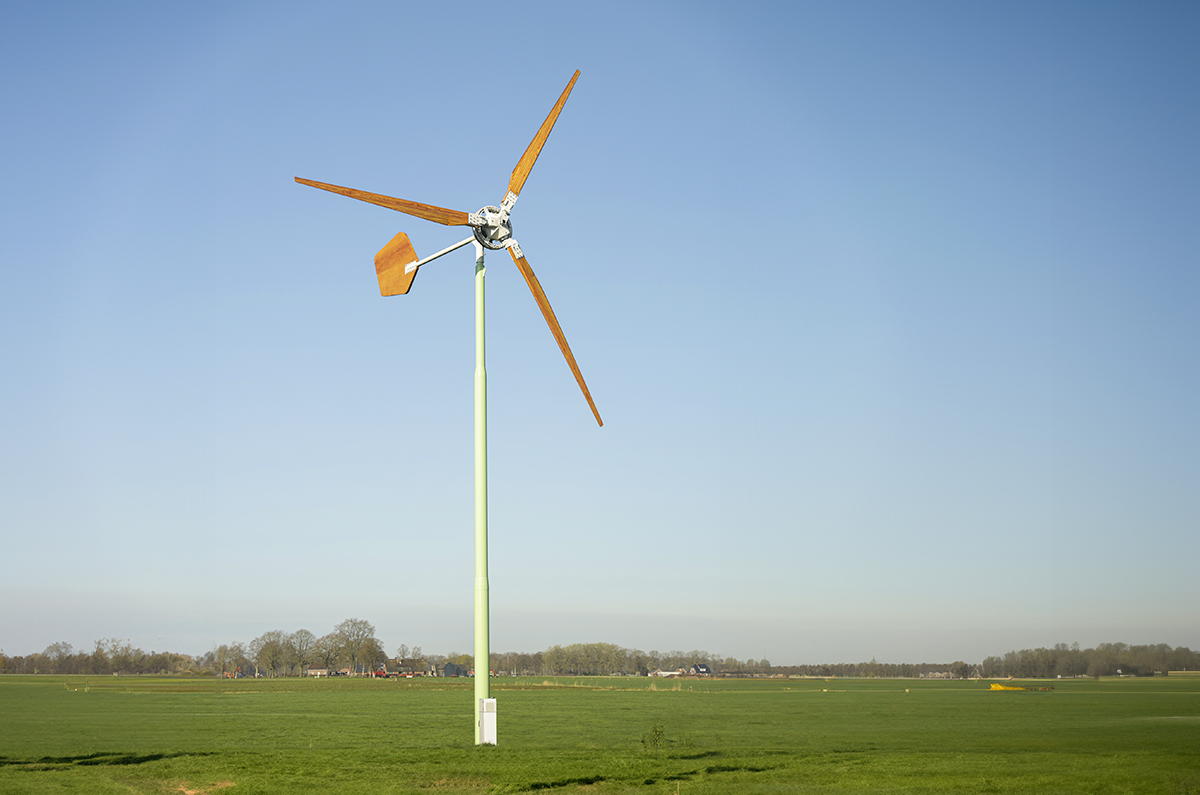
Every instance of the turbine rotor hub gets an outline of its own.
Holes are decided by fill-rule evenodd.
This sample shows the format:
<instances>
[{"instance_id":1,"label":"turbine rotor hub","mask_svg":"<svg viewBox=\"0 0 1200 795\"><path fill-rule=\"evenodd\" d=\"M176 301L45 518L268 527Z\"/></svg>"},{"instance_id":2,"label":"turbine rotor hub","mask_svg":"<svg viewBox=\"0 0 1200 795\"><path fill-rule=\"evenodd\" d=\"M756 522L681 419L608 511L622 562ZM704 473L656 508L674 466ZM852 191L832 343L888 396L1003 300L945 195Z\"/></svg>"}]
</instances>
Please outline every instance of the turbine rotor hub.
<instances>
[{"instance_id":1,"label":"turbine rotor hub","mask_svg":"<svg viewBox=\"0 0 1200 795\"><path fill-rule=\"evenodd\" d=\"M493 250L500 250L508 247L512 238L512 229L507 209L494 206L484 206L477 215L482 218L483 223L473 229L473 233L476 240L486 248Z\"/></svg>"}]
</instances>

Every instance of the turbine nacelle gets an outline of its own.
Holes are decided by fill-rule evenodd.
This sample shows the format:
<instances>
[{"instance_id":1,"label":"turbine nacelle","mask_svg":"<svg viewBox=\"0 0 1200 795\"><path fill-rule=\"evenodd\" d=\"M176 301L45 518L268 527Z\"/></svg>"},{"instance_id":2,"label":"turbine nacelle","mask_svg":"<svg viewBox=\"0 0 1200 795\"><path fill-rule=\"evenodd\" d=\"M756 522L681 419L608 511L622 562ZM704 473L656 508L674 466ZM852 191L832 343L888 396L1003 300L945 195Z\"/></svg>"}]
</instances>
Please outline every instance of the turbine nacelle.
<instances>
[{"instance_id":1,"label":"turbine nacelle","mask_svg":"<svg viewBox=\"0 0 1200 795\"><path fill-rule=\"evenodd\" d=\"M472 221L478 219L478 224L472 223L474 238L486 248L493 250L503 249L512 244L512 228L509 218L509 210L503 207L485 206L477 214L471 214Z\"/></svg>"}]
</instances>

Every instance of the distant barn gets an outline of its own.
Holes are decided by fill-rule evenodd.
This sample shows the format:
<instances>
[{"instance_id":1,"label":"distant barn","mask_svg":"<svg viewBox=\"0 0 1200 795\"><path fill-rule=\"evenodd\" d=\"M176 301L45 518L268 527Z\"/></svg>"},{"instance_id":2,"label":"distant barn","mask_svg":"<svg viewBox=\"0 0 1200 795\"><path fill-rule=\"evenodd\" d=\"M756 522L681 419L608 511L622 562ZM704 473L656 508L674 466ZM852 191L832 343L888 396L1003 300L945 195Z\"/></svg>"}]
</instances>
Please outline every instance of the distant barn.
<instances>
[{"instance_id":1,"label":"distant barn","mask_svg":"<svg viewBox=\"0 0 1200 795\"><path fill-rule=\"evenodd\" d=\"M468 675L468 669L464 668L453 663L446 663L441 670L441 676L446 677L459 677Z\"/></svg>"}]
</instances>

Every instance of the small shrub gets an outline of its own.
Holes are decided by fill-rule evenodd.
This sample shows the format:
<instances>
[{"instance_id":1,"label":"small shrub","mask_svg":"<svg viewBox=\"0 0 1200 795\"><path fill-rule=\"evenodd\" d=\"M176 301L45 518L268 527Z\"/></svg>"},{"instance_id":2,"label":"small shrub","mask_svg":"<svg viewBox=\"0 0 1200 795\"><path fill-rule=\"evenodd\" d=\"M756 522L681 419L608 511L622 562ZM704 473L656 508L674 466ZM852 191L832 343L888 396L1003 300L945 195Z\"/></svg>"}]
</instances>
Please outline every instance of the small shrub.
<instances>
[{"instance_id":1,"label":"small shrub","mask_svg":"<svg viewBox=\"0 0 1200 795\"><path fill-rule=\"evenodd\" d=\"M642 735L641 742L643 749L647 751L658 751L667 744L664 727L660 724L654 723L649 733Z\"/></svg>"}]
</instances>

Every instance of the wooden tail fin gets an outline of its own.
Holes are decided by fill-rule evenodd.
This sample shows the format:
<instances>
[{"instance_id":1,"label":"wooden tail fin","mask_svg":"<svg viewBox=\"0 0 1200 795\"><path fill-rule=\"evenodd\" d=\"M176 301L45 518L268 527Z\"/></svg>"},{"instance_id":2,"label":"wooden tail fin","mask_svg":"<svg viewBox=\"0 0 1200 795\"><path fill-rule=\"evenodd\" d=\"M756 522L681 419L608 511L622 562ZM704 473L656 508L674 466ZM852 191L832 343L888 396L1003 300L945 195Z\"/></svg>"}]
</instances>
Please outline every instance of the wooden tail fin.
<instances>
[{"instance_id":1,"label":"wooden tail fin","mask_svg":"<svg viewBox=\"0 0 1200 795\"><path fill-rule=\"evenodd\" d=\"M375 263L381 296L408 294L417 272L416 268L406 272L406 266L419 260L406 234L401 232L391 239L375 256Z\"/></svg>"}]
</instances>

